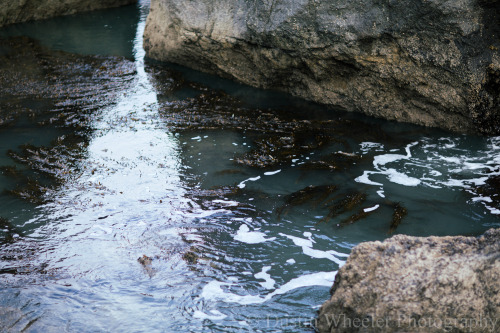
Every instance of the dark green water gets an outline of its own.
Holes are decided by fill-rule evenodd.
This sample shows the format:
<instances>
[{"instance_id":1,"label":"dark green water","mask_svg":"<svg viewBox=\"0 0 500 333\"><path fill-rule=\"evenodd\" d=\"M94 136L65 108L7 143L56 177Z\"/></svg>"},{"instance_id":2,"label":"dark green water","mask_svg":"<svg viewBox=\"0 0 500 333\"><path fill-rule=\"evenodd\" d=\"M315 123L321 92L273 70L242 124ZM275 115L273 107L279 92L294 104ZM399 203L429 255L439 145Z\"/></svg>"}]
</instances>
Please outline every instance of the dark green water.
<instances>
[{"instance_id":1,"label":"dark green water","mask_svg":"<svg viewBox=\"0 0 500 333\"><path fill-rule=\"evenodd\" d=\"M141 39L148 7L147 1L134 6L12 26L0 30L0 38L23 35L36 39L41 46L29 41L0 42L0 56L13 64L2 69L4 85L0 89L0 119L14 119L0 128L0 331L55 332L95 332L108 331L149 332L309 332L318 307L329 297L329 287L353 246L360 242L389 238L395 206L405 207L408 215L391 232L412 235L477 235L500 224L497 191L488 181L499 174L500 137L488 138L462 135L379 120L333 110L278 94L253 89L176 66L144 61ZM19 46L19 60L10 57Z\"/></svg>"}]
</instances>

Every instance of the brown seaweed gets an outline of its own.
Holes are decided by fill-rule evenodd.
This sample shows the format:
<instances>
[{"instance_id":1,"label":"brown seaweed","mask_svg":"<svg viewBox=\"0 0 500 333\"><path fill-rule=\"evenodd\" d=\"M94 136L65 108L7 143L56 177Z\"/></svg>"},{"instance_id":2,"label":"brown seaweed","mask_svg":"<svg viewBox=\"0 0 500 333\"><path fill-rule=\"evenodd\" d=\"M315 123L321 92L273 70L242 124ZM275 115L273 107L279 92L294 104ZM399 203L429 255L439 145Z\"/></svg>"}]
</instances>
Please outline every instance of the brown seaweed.
<instances>
[{"instance_id":1,"label":"brown seaweed","mask_svg":"<svg viewBox=\"0 0 500 333\"><path fill-rule=\"evenodd\" d=\"M328 223L331 219L336 217L344 213L352 210L356 207L362 204L366 199L366 193L356 192L348 194L343 198L334 202L334 203L328 206L329 212L325 217L318 222L318 224L323 222Z\"/></svg>"},{"instance_id":2,"label":"brown seaweed","mask_svg":"<svg viewBox=\"0 0 500 333\"><path fill-rule=\"evenodd\" d=\"M320 160L308 162L301 165L300 164L300 168L304 170L337 170L341 171L349 169L353 165L360 161L361 157L355 154L342 152L336 152L321 158Z\"/></svg>"},{"instance_id":3,"label":"brown seaweed","mask_svg":"<svg viewBox=\"0 0 500 333\"><path fill-rule=\"evenodd\" d=\"M397 228L401 223L403 219L408 213L407 209L399 203L396 203L393 208L393 212L392 219L388 233L390 234L394 233Z\"/></svg>"},{"instance_id":4,"label":"brown seaweed","mask_svg":"<svg viewBox=\"0 0 500 333\"><path fill-rule=\"evenodd\" d=\"M363 209L360 209L358 212L352 215L347 218L343 219L340 223L337 224L338 227L343 227L347 225L352 224L358 221L367 217L375 211L368 211L368 212Z\"/></svg>"},{"instance_id":5,"label":"brown seaweed","mask_svg":"<svg viewBox=\"0 0 500 333\"><path fill-rule=\"evenodd\" d=\"M132 83L135 76L134 62L118 57L84 56L49 49L26 37L16 37L0 40L5 50L0 56L0 126L11 124L19 119L28 120L36 129L47 126L54 127L64 127L67 134L60 136L47 146L38 146L27 144L7 153L10 158L23 168L7 166L1 169L2 174L15 180L17 188L7 190L8 193L35 203L43 203L47 199L45 194L52 188L78 173L78 162L88 141L87 133L89 125L103 108L114 103L122 91Z\"/></svg>"},{"instance_id":6,"label":"brown seaweed","mask_svg":"<svg viewBox=\"0 0 500 333\"><path fill-rule=\"evenodd\" d=\"M277 211L278 219L281 218L283 211L286 213L290 207L306 204L312 204L316 206L320 204L330 196L334 192L338 189L335 185L328 185L316 186L310 185L285 197L285 204L278 208Z\"/></svg>"}]
</instances>

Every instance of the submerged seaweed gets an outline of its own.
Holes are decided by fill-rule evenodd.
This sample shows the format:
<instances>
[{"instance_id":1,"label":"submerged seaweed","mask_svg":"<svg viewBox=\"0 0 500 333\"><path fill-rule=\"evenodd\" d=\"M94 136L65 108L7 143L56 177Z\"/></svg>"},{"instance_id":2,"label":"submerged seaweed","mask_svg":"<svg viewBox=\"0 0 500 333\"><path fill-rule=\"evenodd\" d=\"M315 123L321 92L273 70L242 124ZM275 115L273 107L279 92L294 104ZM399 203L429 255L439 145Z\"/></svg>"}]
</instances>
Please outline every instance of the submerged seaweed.
<instances>
[{"instance_id":1,"label":"submerged seaweed","mask_svg":"<svg viewBox=\"0 0 500 333\"><path fill-rule=\"evenodd\" d=\"M366 193L354 192L356 193L350 193L346 195L342 198L338 200L334 201L334 203L328 205L329 212L319 223L323 222L327 223L332 219L344 213L352 210L356 207L359 207L366 199ZM343 226L341 223L336 226Z\"/></svg>"},{"instance_id":2,"label":"submerged seaweed","mask_svg":"<svg viewBox=\"0 0 500 333\"><path fill-rule=\"evenodd\" d=\"M401 223L403 219L408 213L407 209L400 204L402 203L395 203L393 207L393 212L392 219L388 233L390 234L394 233L397 228Z\"/></svg>"},{"instance_id":3,"label":"submerged seaweed","mask_svg":"<svg viewBox=\"0 0 500 333\"><path fill-rule=\"evenodd\" d=\"M78 172L77 165L88 142L88 133L92 121L97 117L104 107L113 104L119 95L134 79L135 68L133 62L117 57L83 56L47 49L31 39L24 37L18 37L1 40L4 51L0 56L0 127L10 125L17 121L29 122L35 131L44 127L59 127L66 133L56 137L48 146L29 144L22 145L16 150L9 150L8 155L18 166L5 166L0 169L3 175L15 180L16 187L6 192L38 204L44 202L48 199L46 195L49 190Z\"/></svg>"},{"instance_id":4,"label":"submerged seaweed","mask_svg":"<svg viewBox=\"0 0 500 333\"><path fill-rule=\"evenodd\" d=\"M304 188L285 197L285 204L276 210L279 219L283 213L286 214L291 207L299 205L308 204L312 204L317 206L327 199L331 194L337 190L337 186L333 185L316 186L311 185Z\"/></svg>"}]
</instances>

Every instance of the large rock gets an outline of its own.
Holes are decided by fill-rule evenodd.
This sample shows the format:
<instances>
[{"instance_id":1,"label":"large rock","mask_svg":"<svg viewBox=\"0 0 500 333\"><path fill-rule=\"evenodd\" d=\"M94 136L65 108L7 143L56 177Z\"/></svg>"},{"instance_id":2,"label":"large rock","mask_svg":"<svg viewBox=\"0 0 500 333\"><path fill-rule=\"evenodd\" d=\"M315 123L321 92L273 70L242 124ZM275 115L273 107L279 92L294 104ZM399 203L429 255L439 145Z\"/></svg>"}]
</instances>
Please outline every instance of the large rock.
<instances>
[{"instance_id":1,"label":"large rock","mask_svg":"<svg viewBox=\"0 0 500 333\"><path fill-rule=\"evenodd\" d=\"M177 63L199 70L220 75L254 86L280 90L317 102L385 118L460 131L477 131L490 134L500 132L500 1L492 0L287 0L152 0L144 36L144 44L149 58Z\"/></svg>"},{"instance_id":2,"label":"large rock","mask_svg":"<svg viewBox=\"0 0 500 333\"><path fill-rule=\"evenodd\" d=\"M422 238L399 235L382 242L372 242L362 243L354 248L345 265L339 270L331 291L332 296L320 309L317 327L320 332L500 332L500 229L491 229L479 238L471 237L434 237Z\"/></svg>"},{"instance_id":3,"label":"large rock","mask_svg":"<svg viewBox=\"0 0 500 333\"><path fill-rule=\"evenodd\" d=\"M80 12L106 8L116 7L137 2L137 0L2 0L0 7L0 27L10 24L47 18L57 16L73 14Z\"/></svg>"}]
</instances>

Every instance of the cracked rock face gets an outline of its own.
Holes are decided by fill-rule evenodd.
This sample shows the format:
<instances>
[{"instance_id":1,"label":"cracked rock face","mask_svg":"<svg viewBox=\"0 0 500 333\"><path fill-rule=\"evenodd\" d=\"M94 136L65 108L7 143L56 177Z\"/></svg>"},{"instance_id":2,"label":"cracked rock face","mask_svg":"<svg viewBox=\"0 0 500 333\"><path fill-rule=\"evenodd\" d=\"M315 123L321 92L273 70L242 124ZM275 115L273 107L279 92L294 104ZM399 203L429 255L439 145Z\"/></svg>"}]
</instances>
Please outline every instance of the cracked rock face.
<instances>
[{"instance_id":1,"label":"cracked rock face","mask_svg":"<svg viewBox=\"0 0 500 333\"><path fill-rule=\"evenodd\" d=\"M464 0L456 1L434 0L364 0L358 1L334 0L152 0L144 37L144 45L149 57L159 60L172 62L239 81L253 86L280 90L313 101L379 117L429 126L437 126L455 131L500 134L500 0Z\"/></svg>"},{"instance_id":2,"label":"cracked rock face","mask_svg":"<svg viewBox=\"0 0 500 333\"><path fill-rule=\"evenodd\" d=\"M88 11L107 8L116 7L128 4L134 3L138 0L50 0L2 0L0 7L0 27L10 24L34 20L44 19L52 17L73 14L80 12Z\"/></svg>"},{"instance_id":3,"label":"cracked rock face","mask_svg":"<svg viewBox=\"0 0 500 333\"><path fill-rule=\"evenodd\" d=\"M362 243L354 248L345 265L339 270L331 291L331 299L324 303L319 311L317 326L318 332L499 332L500 325L500 229L491 229L479 238L471 237L431 237L423 238L398 235L383 242L370 242Z\"/></svg>"}]
</instances>

